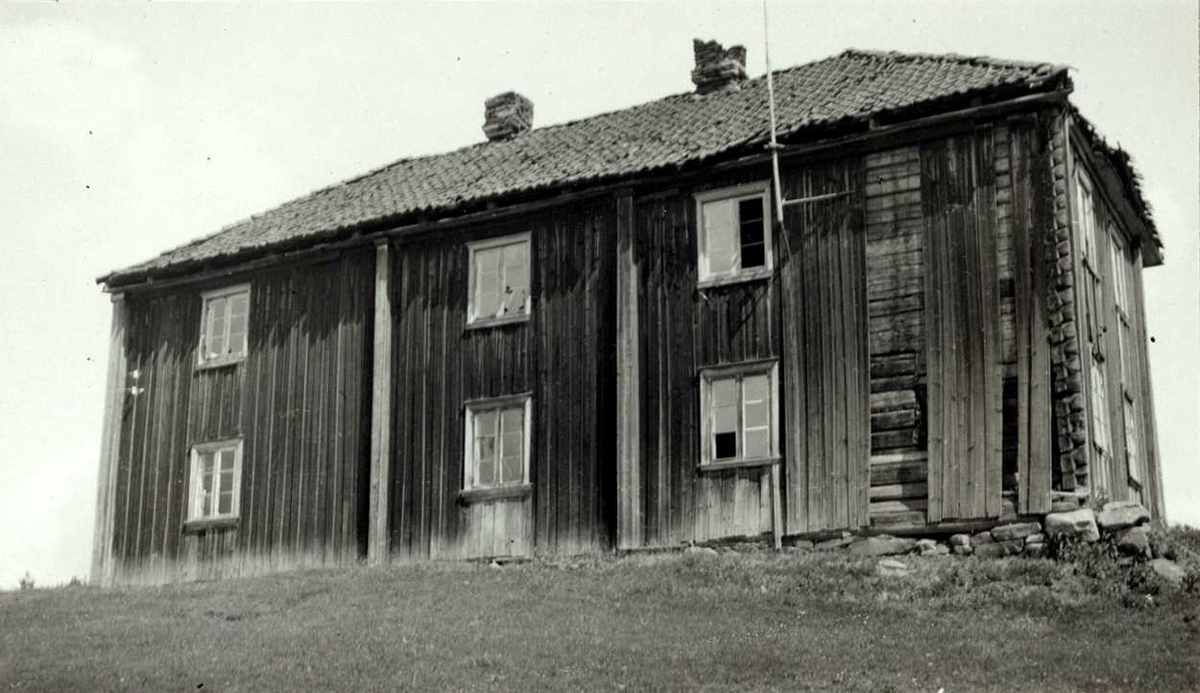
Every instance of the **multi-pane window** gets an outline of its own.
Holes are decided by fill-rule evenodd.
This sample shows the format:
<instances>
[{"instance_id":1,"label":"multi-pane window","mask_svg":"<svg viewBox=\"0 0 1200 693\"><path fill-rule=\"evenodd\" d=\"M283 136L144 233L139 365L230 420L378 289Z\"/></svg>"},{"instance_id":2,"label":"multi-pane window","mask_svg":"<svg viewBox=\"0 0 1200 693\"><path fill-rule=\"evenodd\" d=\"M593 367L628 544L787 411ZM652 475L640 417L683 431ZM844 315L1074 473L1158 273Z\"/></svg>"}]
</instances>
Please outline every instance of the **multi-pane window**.
<instances>
[{"instance_id":1,"label":"multi-pane window","mask_svg":"<svg viewBox=\"0 0 1200 693\"><path fill-rule=\"evenodd\" d=\"M530 239L528 233L496 239L491 239L470 244L469 295L467 324L472 325L526 319L530 311Z\"/></svg>"},{"instance_id":2,"label":"multi-pane window","mask_svg":"<svg viewBox=\"0 0 1200 693\"><path fill-rule=\"evenodd\" d=\"M716 281L741 277L753 278L769 271L773 265L771 236L767 222L768 190L764 183L705 193L696 196L699 222L699 281Z\"/></svg>"},{"instance_id":3,"label":"multi-pane window","mask_svg":"<svg viewBox=\"0 0 1200 693\"><path fill-rule=\"evenodd\" d=\"M248 325L250 290L247 284L204 293L199 349L199 364L217 364L235 361L244 358L248 350Z\"/></svg>"},{"instance_id":4,"label":"multi-pane window","mask_svg":"<svg viewBox=\"0 0 1200 693\"><path fill-rule=\"evenodd\" d=\"M708 464L755 460L767 460L776 457L778 446L775 425L777 419L776 370L774 362L706 369L702 371L701 386L702 439L701 444L701 464Z\"/></svg>"},{"instance_id":5,"label":"multi-pane window","mask_svg":"<svg viewBox=\"0 0 1200 693\"><path fill-rule=\"evenodd\" d=\"M237 517L240 494L240 480L242 461L242 440L223 441L198 444L192 448L189 489L188 520L205 520Z\"/></svg>"},{"instance_id":6,"label":"multi-pane window","mask_svg":"<svg viewBox=\"0 0 1200 693\"><path fill-rule=\"evenodd\" d=\"M1134 376L1137 366L1137 356L1134 350L1131 310L1130 287L1135 260L1127 253L1120 232L1110 224L1108 230L1110 241L1110 264L1114 288L1114 305L1116 314L1123 423L1127 472L1129 479L1140 487L1145 476L1141 466L1144 462L1140 453L1140 440L1135 391L1136 383Z\"/></svg>"},{"instance_id":7,"label":"multi-pane window","mask_svg":"<svg viewBox=\"0 0 1200 693\"><path fill-rule=\"evenodd\" d=\"M1093 353L1102 358L1103 351L1100 340L1102 333L1102 280L1094 202L1091 184L1083 170L1077 170L1075 178L1075 217L1080 241L1082 265L1085 271L1083 291L1087 316L1086 326L1088 339L1092 344Z\"/></svg>"},{"instance_id":8,"label":"multi-pane window","mask_svg":"<svg viewBox=\"0 0 1200 693\"><path fill-rule=\"evenodd\" d=\"M1137 413L1132 399L1127 397L1123 399L1123 408L1125 435L1125 450L1127 459L1128 473L1131 480L1139 485L1143 483L1144 475L1141 467L1142 461L1140 450L1140 440Z\"/></svg>"},{"instance_id":9,"label":"multi-pane window","mask_svg":"<svg viewBox=\"0 0 1200 693\"><path fill-rule=\"evenodd\" d=\"M490 488L523 484L528 481L528 466L530 442L530 397L518 396L468 404L466 413L465 468L464 489Z\"/></svg>"}]
</instances>

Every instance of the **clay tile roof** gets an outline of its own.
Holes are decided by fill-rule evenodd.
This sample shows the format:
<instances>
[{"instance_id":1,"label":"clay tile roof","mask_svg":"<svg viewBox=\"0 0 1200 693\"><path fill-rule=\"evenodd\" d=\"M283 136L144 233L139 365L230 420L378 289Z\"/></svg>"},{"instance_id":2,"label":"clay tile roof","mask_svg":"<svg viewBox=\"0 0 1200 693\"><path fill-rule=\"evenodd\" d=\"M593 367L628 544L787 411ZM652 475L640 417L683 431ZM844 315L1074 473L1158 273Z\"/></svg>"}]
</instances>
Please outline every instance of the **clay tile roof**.
<instances>
[{"instance_id":1,"label":"clay tile roof","mask_svg":"<svg viewBox=\"0 0 1200 693\"><path fill-rule=\"evenodd\" d=\"M677 169L722 157L761 152L769 131L766 82L763 76L744 82L740 91L718 92L699 97L685 93L571 122L534 129L509 140L476 144L443 154L404 159L364 175L328 187L226 227L219 232L165 252L150 260L112 273L99 281L125 283L149 276L180 272L205 264L334 239L353 230L379 229L420 215L447 214L487 201ZM976 97L1007 97L1060 88L1067 80L1065 66L974 57L848 50L838 55L773 73L780 138L798 140L808 133L901 112L931 112Z\"/></svg>"}]
</instances>

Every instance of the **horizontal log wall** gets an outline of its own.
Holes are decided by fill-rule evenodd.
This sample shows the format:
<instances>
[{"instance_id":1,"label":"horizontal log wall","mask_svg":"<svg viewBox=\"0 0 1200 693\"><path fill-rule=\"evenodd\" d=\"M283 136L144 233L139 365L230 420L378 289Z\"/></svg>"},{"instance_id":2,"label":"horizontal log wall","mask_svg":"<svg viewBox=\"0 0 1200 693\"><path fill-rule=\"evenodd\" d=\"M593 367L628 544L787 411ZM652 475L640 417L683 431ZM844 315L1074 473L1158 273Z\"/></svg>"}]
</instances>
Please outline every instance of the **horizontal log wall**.
<instances>
[{"instance_id":1,"label":"horizontal log wall","mask_svg":"<svg viewBox=\"0 0 1200 693\"><path fill-rule=\"evenodd\" d=\"M868 154L865 158L865 174L867 294L870 323L871 453L870 524L881 526L924 524L927 493L925 442L926 429L924 282L924 226L921 203L921 163L918 145Z\"/></svg>"},{"instance_id":2,"label":"horizontal log wall","mask_svg":"<svg viewBox=\"0 0 1200 693\"><path fill-rule=\"evenodd\" d=\"M129 371L137 370L140 395L125 398L114 521L115 582L147 583L244 575L305 566L345 565L359 559L365 539L366 446L368 433L371 285L371 255L360 254L252 276L248 359L235 365L204 369L195 368L201 309L199 289L177 289L166 295L129 295ZM233 437L243 438L240 518L236 527L184 533L189 452L193 444Z\"/></svg>"},{"instance_id":3,"label":"horizontal log wall","mask_svg":"<svg viewBox=\"0 0 1200 693\"><path fill-rule=\"evenodd\" d=\"M395 331L393 464L390 497L391 554L399 560L539 553L571 554L607 548L612 541L615 496L614 385L615 200L607 199L458 230L396 246L392 303L396 321ZM527 392L533 396L531 496L517 500L462 501L465 401ZM466 329L468 281L468 240L530 232L532 245L531 289L533 312L530 321L479 329Z\"/></svg>"}]
</instances>

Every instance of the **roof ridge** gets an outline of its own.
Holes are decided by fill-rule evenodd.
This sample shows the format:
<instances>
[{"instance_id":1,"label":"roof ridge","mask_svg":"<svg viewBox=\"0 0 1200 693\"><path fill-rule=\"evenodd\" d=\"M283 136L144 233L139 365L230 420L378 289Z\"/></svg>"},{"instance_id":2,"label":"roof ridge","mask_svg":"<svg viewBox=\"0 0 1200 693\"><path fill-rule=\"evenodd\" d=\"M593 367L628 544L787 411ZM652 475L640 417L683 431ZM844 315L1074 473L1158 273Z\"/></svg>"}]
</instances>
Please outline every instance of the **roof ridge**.
<instances>
[{"instance_id":1,"label":"roof ridge","mask_svg":"<svg viewBox=\"0 0 1200 693\"><path fill-rule=\"evenodd\" d=\"M839 57L857 58L890 59L897 62L948 62L967 65L1021 68L1058 71L1067 69L1067 65L1041 61L1031 61L995 58L987 55L970 55L953 52L942 53L850 48L842 52Z\"/></svg>"}]
</instances>

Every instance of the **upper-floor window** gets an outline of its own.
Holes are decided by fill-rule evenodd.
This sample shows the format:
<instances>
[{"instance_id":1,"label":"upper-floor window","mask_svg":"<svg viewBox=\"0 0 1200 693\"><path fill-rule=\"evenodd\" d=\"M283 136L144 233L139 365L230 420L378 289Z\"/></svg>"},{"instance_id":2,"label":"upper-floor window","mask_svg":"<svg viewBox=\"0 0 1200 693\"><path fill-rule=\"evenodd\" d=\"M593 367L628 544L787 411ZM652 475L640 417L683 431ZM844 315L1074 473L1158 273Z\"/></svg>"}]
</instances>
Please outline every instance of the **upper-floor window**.
<instances>
[{"instance_id":1,"label":"upper-floor window","mask_svg":"<svg viewBox=\"0 0 1200 693\"><path fill-rule=\"evenodd\" d=\"M699 280L701 284L713 284L759 278L769 275L773 266L772 241L768 220L769 188L765 182L697 194L698 260Z\"/></svg>"},{"instance_id":2,"label":"upper-floor window","mask_svg":"<svg viewBox=\"0 0 1200 693\"><path fill-rule=\"evenodd\" d=\"M1092 189L1091 184L1083 170L1076 170L1076 207L1075 211L1082 245L1082 257L1085 264L1091 272L1098 273L1097 238L1095 213Z\"/></svg>"},{"instance_id":3,"label":"upper-floor window","mask_svg":"<svg viewBox=\"0 0 1200 693\"><path fill-rule=\"evenodd\" d=\"M189 481L188 521L195 521L237 518L239 511L241 470L242 466L242 441L237 439L196 444L191 451L191 465Z\"/></svg>"},{"instance_id":4,"label":"upper-floor window","mask_svg":"<svg viewBox=\"0 0 1200 693\"><path fill-rule=\"evenodd\" d=\"M206 365L234 362L244 358L248 350L248 325L250 290L249 285L238 285L204 293L199 348L199 364Z\"/></svg>"},{"instance_id":5,"label":"upper-floor window","mask_svg":"<svg viewBox=\"0 0 1200 693\"><path fill-rule=\"evenodd\" d=\"M468 403L466 408L464 486L468 490L528 484L531 426L531 399L527 394Z\"/></svg>"},{"instance_id":6,"label":"upper-floor window","mask_svg":"<svg viewBox=\"0 0 1200 693\"><path fill-rule=\"evenodd\" d=\"M707 368L701 371L701 466L745 462L764 462L778 458L778 421L777 369L775 361Z\"/></svg>"},{"instance_id":7,"label":"upper-floor window","mask_svg":"<svg viewBox=\"0 0 1200 693\"><path fill-rule=\"evenodd\" d=\"M530 290L530 237L528 233L476 242L469 245L469 293L467 317L467 325L484 325L516 321L528 319L531 307Z\"/></svg>"}]
</instances>

